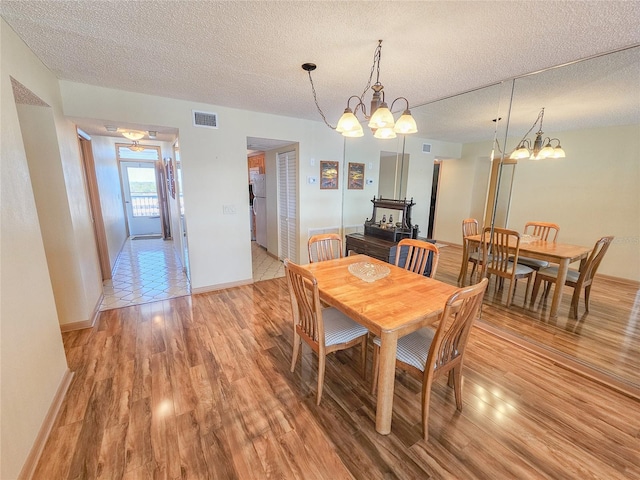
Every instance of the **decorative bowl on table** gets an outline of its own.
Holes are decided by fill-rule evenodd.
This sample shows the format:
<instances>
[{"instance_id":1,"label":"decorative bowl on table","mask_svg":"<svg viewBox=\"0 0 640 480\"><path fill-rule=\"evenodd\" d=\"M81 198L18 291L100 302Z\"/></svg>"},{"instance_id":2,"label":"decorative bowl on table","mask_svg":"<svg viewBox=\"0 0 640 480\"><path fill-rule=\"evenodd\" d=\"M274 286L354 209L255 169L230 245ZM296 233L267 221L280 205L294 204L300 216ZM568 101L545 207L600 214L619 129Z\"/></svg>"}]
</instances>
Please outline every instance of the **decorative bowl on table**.
<instances>
[{"instance_id":1,"label":"decorative bowl on table","mask_svg":"<svg viewBox=\"0 0 640 480\"><path fill-rule=\"evenodd\" d=\"M364 281L370 283L387 276L390 272L390 268L384 265L367 262L359 262L348 265L348 269L351 274Z\"/></svg>"},{"instance_id":2,"label":"decorative bowl on table","mask_svg":"<svg viewBox=\"0 0 640 480\"><path fill-rule=\"evenodd\" d=\"M527 234L522 234L520 237L520 243L531 243L535 241L540 240L541 237Z\"/></svg>"}]
</instances>

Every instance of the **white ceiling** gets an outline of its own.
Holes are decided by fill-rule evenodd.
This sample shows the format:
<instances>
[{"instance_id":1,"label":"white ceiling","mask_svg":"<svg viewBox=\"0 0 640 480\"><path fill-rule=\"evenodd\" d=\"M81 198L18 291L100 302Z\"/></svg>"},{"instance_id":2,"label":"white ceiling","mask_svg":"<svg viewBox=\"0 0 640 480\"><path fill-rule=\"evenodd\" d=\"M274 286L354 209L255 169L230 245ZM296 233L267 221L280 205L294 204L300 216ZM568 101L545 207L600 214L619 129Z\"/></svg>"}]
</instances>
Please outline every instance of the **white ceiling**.
<instances>
[{"instance_id":1,"label":"white ceiling","mask_svg":"<svg viewBox=\"0 0 640 480\"><path fill-rule=\"evenodd\" d=\"M329 121L335 125L350 95L360 94L367 83L377 39L383 39L380 76L388 99L404 95L413 107L517 76L640 43L640 1L418 1L414 2L310 1L63 1L1 0L0 14L50 70L61 79L125 90L320 121L303 63L312 62L319 65L313 76L319 102ZM615 96L620 89L638 89L638 56L633 57L636 65L626 72L625 84L606 93ZM175 135L175 130L151 125L118 126ZM105 134L103 122L76 119L90 134L93 127ZM455 128L464 129L461 116ZM437 138L437 127L427 136ZM442 126L443 138L451 134ZM525 124L536 118L528 115Z\"/></svg>"}]
</instances>

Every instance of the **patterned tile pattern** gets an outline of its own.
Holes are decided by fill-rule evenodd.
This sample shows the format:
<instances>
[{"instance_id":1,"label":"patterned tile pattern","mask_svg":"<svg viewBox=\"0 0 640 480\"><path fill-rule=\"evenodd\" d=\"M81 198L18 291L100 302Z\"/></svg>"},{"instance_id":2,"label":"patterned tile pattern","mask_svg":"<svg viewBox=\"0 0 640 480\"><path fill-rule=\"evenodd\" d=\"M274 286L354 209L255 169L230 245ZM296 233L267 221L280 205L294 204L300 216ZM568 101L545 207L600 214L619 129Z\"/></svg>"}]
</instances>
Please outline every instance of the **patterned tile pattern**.
<instances>
[{"instance_id":1,"label":"patterned tile pattern","mask_svg":"<svg viewBox=\"0 0 640 480\"><path fill-rule=\"evenodd\" d=\"M179 259L174 252L172 242L159 239L128 239L125 244L117 260L112 280L103 281L103 300L99 310L101 311L146 303L190 294L190 286ZM284 276L284 267L282 262L272 257L254 241L252 247L253 278L255 282Z\"/></svg>"},{"instance_id":2,"label":"patterned tile pattern","mask_svg":"<svg viewBox=\"0 0 640 480\"><path fill-rule=\"evenodd\" d=\"M283 262L268 255L266 249L260 246L254 241L252 241L252 260L253 278L254 282L282 277L284 276L284 267Z\"/></svg>"},{"instance_id":3,"label":"patterned tile pattern","mask_svg":"<svg viewBox=\"0 0 640 480\"><path fill-rule=\"evenodd\" d=\"M128 239L118 257L112 279L103 282L103 300L100 307L100 311L146 303L190 294L190 284L183 271L182 265L173 248L173 242L160 239Z\"/></svg>"}]
</instances>

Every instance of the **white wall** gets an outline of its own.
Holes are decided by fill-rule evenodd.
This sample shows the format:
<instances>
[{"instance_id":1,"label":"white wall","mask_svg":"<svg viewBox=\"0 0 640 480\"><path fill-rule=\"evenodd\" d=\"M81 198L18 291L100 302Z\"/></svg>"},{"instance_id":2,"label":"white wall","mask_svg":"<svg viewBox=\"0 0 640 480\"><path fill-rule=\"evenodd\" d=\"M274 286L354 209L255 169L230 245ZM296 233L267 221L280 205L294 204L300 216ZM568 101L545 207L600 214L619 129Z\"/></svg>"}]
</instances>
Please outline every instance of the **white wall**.
<instances>
[{"instance_id":1,"label":"white wall","mask_svg":"<svg viewBox=\"0 0 640 480\"><path fill-rule=\"evenodd\" d=\"M112 137L98 136L93 135L91 139L91 145L93 153L98 188L107 244L110 267L113 272L117 258L127 237L125 213L123 207L122 192L115 150L115 141Z\"/></svg>"},{"instance_id":2,"label":"white wall","mask_svg":"<svg viewBox=\"0 0 640 480\"><path fill-rule=\"evenodd\" d=\"M551 221L561 226L559 241L572 244L591 246L602 236L611 235L616 236L599 269L598 273L640 281L640 126L611 127L549 134L560 139L568 158L542 161L519 161L514 180L509 226L520 231L528 220Z\"/></svg>"},{"instance_id":3,"label":"white wall","mask_svg":"<svg viewBox=\"0 0 640 480\"><path fill-rule=\"evenodd\" d=\"M568 158L536 161L521 160L516 167L508 227L521 231L526 222L534 220L558 223L561 229L558 241L591 247L601 236L612 235L616 237L600 267L599 273L632 280L640 281L640 167L640 126L634 125L565 132L551 132L549 136L561 138ZM491 142L464 145L462 159L444 162L439 189L436 235L440 241L461 244L461 223L464 218L473 217L482 222L489 170L488 152L491 148ZM514 144L518 141L512 138L508 144Z\"/></svg>"},{"instance_id":4,"label":"white wall","mask_svg":"<svg viewBox=\"0 0 640 480\"><path fill-rule=\"evenodd\" d=\"M17 479L67 368L49 273L45 253L10 76L16 79L48 104L58 115L61 109L56 78L37 59L4 21L0 19L0 119L2 124L0 145L1 161L0 261L2 265L0 280L2 285L0 307L0 367L2 386L0 397L1 419L0 447L1 455L0 478Z\"/></svg>"},{"instance_id":5,"label":"white wall","mask_svg":"<svg viewBox=\"0 0 640 480\"><path fill-rule=\"evenodd\" d=\"M61 81L65 115L98 119L106 121L149 124L178 128L180 135L180 149L183 177L186 225L188 233L192 288L197 292L252 281L251 257L246 185L246 136L299 141L299 179L306 179L308 175L317 174L318 166L310 167L310 159L342 159L342 138L321 123L140 94ZM306 244L306 231L314 224L313 213L317 211L319 198L324 206L328 196L316 186L300 189L300 244ZM192 126L192 109L218 113L219 130ZM337 207L330 210L332 224L340 224L340 192L331 200ZM236 215L223 215L223 205L235 205Z\"/></svg>"}]
</instances>

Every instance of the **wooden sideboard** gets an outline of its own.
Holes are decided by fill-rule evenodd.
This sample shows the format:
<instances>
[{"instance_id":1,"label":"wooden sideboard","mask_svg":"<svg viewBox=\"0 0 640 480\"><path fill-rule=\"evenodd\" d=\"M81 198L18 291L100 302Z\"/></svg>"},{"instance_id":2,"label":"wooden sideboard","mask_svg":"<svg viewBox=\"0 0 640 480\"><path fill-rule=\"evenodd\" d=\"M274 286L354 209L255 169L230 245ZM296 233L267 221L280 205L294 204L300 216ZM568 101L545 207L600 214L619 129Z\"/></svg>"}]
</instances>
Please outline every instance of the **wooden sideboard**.
<instances>
[{"instance_id":1,"label":"wooden sideboard","mask_svg":"<svg viewBox=\"0 0 640 480\"><path fill-rule=\"evenodd\" d=\"M347 234L345 238L346 242L346 255L351 251L360 254L364 254L389 263L395 264L398 242L391 241L372 236L359 233ZM400 266L404 265L407 253L405 248L400 254ZM427 263L426 274L431 272L431 257ZM431 240L421 239L434 243L436 242Z\"/></svg>"},{"instance_id":2,"label":"wooden sideboard","mask_svg":"<svg viewBox=\"0 0 640 480\"><path fill-rule=\"evenodd\" d=\"M346 235L346 255L350 251L361 254L367 255L389 263L395 263L395 259L397 242L395 242L359 233L355 233Z\"/></svg>"}]
</instances>

